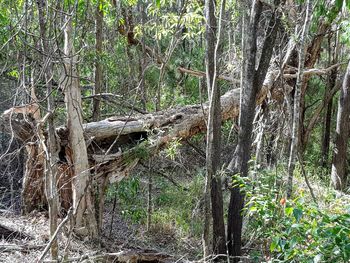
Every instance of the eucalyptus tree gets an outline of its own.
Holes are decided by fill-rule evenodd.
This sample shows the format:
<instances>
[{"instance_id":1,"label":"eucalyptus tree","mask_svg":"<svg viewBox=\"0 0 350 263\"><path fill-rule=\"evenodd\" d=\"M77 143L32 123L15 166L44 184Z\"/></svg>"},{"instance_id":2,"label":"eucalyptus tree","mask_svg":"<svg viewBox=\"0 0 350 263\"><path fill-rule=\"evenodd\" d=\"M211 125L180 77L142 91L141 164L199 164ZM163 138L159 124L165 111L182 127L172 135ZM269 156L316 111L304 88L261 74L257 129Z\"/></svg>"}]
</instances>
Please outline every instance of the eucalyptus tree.
<instances>
[{"instance_id":1,"label":"eucalyptus tree","mask_svg":"<svg viewBox=\"0 0 350 263\"><path fill-rule=\"evenodd\" d=\"M218 23L215 14L216 4L216 0L206 0L205 4L206 22L206 77L209 102L209 107L207 127L206 169L207 168L205 197L205 221L203 238L204 244L204 259L210 254L209 246L210 242L209 236L210 202L212 211L213 225L213 250L214 254L226 255L226 240L223 203L222 188L220 176L221 156L221 114L220 89L217 83L219 49L222 26L222 16L224 11L226 0L220 1L220 14Z\"/></svg>"},{"instance_id":2,"label":"eucalyptus tree","mask_svg":"<svg viewBox=\"0 0 350 263\"><path fill-rule=\"evenodd\" d=\"M296 85L294 95L293 108L292 131L292 138L288 166L288 175L287 196L290 197L292 193L293 177L295 166L296 161L300 150L298 140L299 134L300 106L301 86L302 84L306 51L307 42L306 44L306 38L309 32L309 27L311 22L312 6L312 1L308 0L306 4L306 13L301 36L300 43L300 47L298 67L298 72Z\"/></svg>"},{"instance_id":3,"label":"eucalyptus tree","mask_svg":"<svg viewBox=\"0 0 350 263\"><path fill-rule=\"evenodd\" d=\"M338 105L337 121L336 128L335 141L335 145L333 153L333 157L331 175L331 179L333 187L337 190L343 190L346 188L347 178L347 151L348 139L350 127L349 128L350 106L350 62L349 62L344 78L339 98Z\"/></svg>"},{"instance_id":4,"label":"eucalyptus tree","mask_svg":"<svg viewBox=\"0 0 350 263\"><path fill-rule=\"evenodd\" d=\"M48 11L48 1L42 0L37 0L38 11L38 15L40 31L41 44L41 48L43 56L42 60L43 69L45 77L46 94L47 98L48 124L48 131L47 140L44 144L47 150L45 166L45 188L46 196L49 208L50 230L50 235L52 239L58 225L59 205L59 198L57 186L58 175L57 164L59 160L59 149L56 136L53 113L55 109L54 99L52 94L53 90L53 50L54 48L52 42L54 42L52 36L52 31L56 29L50 28L51 37L47 32L48 25L55 25L55 23L48 23L49 20L54 18L51 17L52 13ZM58 258L58 244L57 239L54 239L51 249L52 260ZM49 39L51 39L51 44L49 40Z\"/></svg>"},{"instance_id":5,"label":"eucalyptus tree","mask_svg":"<svg viewBox=\"0 0 350 263\"><path fill-rule=\"evenodd\" d=\"M257 95L263 85L270 63L276 39L277 33L280 28L280 15L279 10L280 0L274 0L274 6L270 20L266 29L265 36L262 46L262 52L257 65L257 35L259 23L262 12L262 2L253 0L251 7L250 14L244 21L243 50L243 61L241 87L239 117L238 143L231 161L228 166L228 170L229 174L234 175L238 174L242 177L247 177L249 169L248 164L251 157L251 140ZM240 191L239 184L235 183L231 190L231 196L228 210L227 231L228 251L230 256L235 256L234 261L238 262L241 255L242 233L242 224L243 218L242 211L244 204L244 193ZM243 3L247 11L250 7L248 3Z\"/></svg>"}]
</instances>

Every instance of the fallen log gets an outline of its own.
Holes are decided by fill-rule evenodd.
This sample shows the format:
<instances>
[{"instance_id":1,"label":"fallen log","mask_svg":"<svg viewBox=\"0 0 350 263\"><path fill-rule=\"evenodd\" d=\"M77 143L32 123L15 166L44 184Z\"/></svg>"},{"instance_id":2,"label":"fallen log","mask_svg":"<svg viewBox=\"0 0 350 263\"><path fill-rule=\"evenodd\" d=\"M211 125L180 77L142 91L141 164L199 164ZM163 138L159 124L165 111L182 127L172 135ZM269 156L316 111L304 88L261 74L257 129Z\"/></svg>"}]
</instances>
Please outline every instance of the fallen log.
<instances>
[{"instance_id":1,"label":"fallen log","mask_svg":"<svg viewBox=\"0 0 350 263\"><path fill-rule=\"evenodd\" d=\"M92 169L97 177L107 176L111 183L120 181L127 176L140 160L144 160L156 154L169 143L178 140L184 140L206 130L206 121L209 105L206 103L202 105L193 105L145 115L140 115L129 120L118 118L111 118L100 122L87 124L84 129L85 132L89 137L101 140L112 137L117 138L121 134L143 132L147 132L147 139L124 152L119 152L113 155L109 154L105 154L105 159L99 157L100 163L96 163ZM222 121L226 121L238 117L239 113L240 89L235 89L228 92L221 97L221 109ZM281 95L282 91L274 87L277 71L274 71L266 77L264 84L257 97L256 103L260 104L269 96L275 99L279 99Z\"/></svg>"},{"instance_id":2,"label":"fallen log","mask_svg":"<svg viewBox=\"0 0 350 263\"><path fill-rule=\"evenodd\" d=\"M105 177L112 183L122 180L140 161L156 154L169 143L177 140L180 141L191 137L206 130L206 121L209 104L205 103L201 105L192 105L170 109L149 114L139 114L128 117L113 117L97 122L83 124L84 136L87 142L91 174L97 179ZM38 152L37 135L40 120L33 117L31 113L25 114L12 110L8 110L2 114L0 121L7 131L21 140L30 148L24 179L23 194L23 202L26 214L35 209L43 209L45 201L43 160L34 157L43 155ZM62 176L58 176L58 182L62 207L67 208L71 203L71 197L67 197L71 191L70 183L72 172L72 159L69 153L71 152L68 142L68 132L67 127L59 127L56 131L59 138L60 148L58 170L62 172ZM234 89L221 96L221 112L223 121L236 118L239 113L240 89ZM261 104L267 97L277 99L283 96L283 92L275 86L276 70L266 77L264 84L257 97L256 103ZM35 152L35 156L29 155ZM65 197L61 193L67 193Z\"/></svg>"}]
</instances>

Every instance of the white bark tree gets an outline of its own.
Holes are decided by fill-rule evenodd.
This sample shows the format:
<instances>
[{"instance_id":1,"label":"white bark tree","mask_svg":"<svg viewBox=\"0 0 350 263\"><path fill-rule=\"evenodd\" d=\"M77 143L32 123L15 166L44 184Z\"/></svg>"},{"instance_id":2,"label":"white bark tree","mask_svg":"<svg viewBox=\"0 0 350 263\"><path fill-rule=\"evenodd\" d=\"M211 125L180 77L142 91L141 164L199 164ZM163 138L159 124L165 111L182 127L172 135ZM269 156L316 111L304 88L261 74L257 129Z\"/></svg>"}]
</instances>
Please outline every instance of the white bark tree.
<instances>
[{"instance_id":1,"label":"white bark tree","mask_svg":"<svg viewBox=\"0 0 350 263\"><path fill-rule=\"evenodd\" d=\"M88 159L87 149L84 137L82 112L81 99L81 92L79 84L79 77L77 69L77 56L74 52L72 29L72 22L71 17L66 16L66 25L64 29L64 69L61 82L60 84L65 95L65 101L67 112L67 126L69 133L69 146L72 152L72 158L74 174L72 179L73 201L73 211L75 219L76 232L82 235L89 235L93 238L96 238L98 233L95 215L94 201L92 196L91 187L91 180L90 169Z\"/></svg>"}]
</instances>

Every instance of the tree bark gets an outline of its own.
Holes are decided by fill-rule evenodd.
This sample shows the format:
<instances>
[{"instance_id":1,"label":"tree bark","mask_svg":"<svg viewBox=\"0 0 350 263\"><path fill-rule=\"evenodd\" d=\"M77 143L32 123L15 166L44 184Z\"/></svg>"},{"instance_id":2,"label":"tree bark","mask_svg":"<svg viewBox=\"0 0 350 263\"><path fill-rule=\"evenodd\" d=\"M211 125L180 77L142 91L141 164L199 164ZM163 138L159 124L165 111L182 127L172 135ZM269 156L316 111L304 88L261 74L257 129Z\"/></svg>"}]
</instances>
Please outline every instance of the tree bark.
<instances>
[{"instance_id":1,"label":"tree bark","mask_svg":"<svg viewBox=\"0 0 350 263\"><path fill-rule=\"evenodd\" d=\"M65 74L62 77L61 87L64 92L67 111L67 125L69 133L69 145L72 151L72 156L74 175L72 182L73 192L73 210L75 221L76 232L84 236L89 235L93 238L96 238L98 233L93 197L92 196L90 182L91 179L86 145L83 132L82 120L81 95L78 73L76 67L77 59L76 54L74 54L72 30L72 18L68 16L66 26L64 29L64 70Z\"/></svg>"},{"instance_id":2,"label":"tree bark","mask_svg":"<svg viewBox=\"0 0 350 263\"><path fill-rule=\"evenodd\" d=\"M331 174L331 179L334 189L339 190L344 190L346 186L347 180L347 149L349 132L350 102L350 61L349 63L344 78L342 87L338 103L338 108L336 129L335 140L335 145L333 153L332 169Z\"/></svg>"},{"instance_id":3,"label":"tree bark","mask_svg":"<svg viewBox=\"0 0 350 263\"><path fill-rule=\"evenodd\" d=\"M302 109L300 104L301 92L303 81L303 76L305 60L306 52L306 38L309 31L312 9L312 1L308 0L306 4L306 15L299 46L300 46L299 58L298 67L298 73L296 85L294 95L292 127L292 138L289 157L288 168L287 196L287 197L291 197L292 193L293 181L293 175L298 154L300 149L298 143L299 135L300 117L300 113Z\"/></svg>"},{"instance_id":4,"label":"tree bark","mask_svg":"<svg viewBox=\"0 0 350 263\"><path fill-rule=\"evenodd\" d=\"M54 101L52 95L53 65L50 56L51 52L47 38L46 31L47 19L44 12L46 4L45 0L38 0L37 2L38 8L40 32L43 55L43 63L46 67L45 70L45 79L47 91L47 110L49 115L48 120L48 128L47 141L45 142L47 151L46 156L45 177L46 185L45 183L47 201L49 208L50 234L51 238L54 234L58 225L59 203L59 199L57 187L57 178L58 172L57 167L58 159L58 145L56 137L53 115L52 114L55 108ZM51 255L52 259L58 259L58 243L56 238L51 246Z\"/></svg>"},{"instance_id":5,"label":"tree bark","mask_svg":"<svg viewBox=\"0 0 350 263\"><path fill-rule=\"evenodd\" d=\"M333 98L331 98L326 105L327 105L326 110L323 121L323 130L321 148L321 163L322 167L327 168L329 161L329 153L331 134L330 129L331 131L331 125L333 105ZM338 35L337 33L334 42L334 47L331 46L332 38L333 37L329 36L328 44L329 53L328 51L329 60L329 64L337 62L338 58L338 50L339 52L338 43L339 43L338 39ZM334 68L329 75L327 79L327 91L331 91L336 85L336 82L338 70ZM324 99L326 100L326 95Z\"/></svg>"},{"instance_id":6,"label":"tree bark","mask_svg":"<svg viewBox=\"0 0 350 263\"><path fill-rule=\"evenodd\" d=\"M103 83L103 79L102 60L101 62L102 56L103 31L103 9L102 4L103 6L102 0L98 0L96 4L95 25L96 29L95 36L96 40L95 47L96 56L95 67L95 79L94 94L100 94L102 90ZM98 121L100 118L100 98L98 97L94 97L93 100L93 112L92 117L93 121Z\"/></svg>"},{"instance_id":7,"label":"tree bark","mask_svg":"<svg viewBox=\"0 0 350 263\"><path fill-rule=\"evenodd\" d=\"M243 54L242 85L240 100L240 109L239 122L238 143L233 158L228 166L228 170L231 175L235 175L239 173L242 177L248 176L248 164L251 154L251 137L255 112L255 102L258 92L262 86L268 70L276 37L279 27L279 15L275 9L270 20L263 45L262 52L258 67L256 68L257 32L260 17L262 10L262 1L253 1L250 18L247 22L247 26L244 31ZM229 206L227 230L228 248L229 255L235 257L234 262L240 261L237 257L241 256L242 232L242 224L243 218L242 213L242 209L244 205L244 194L240 191L239 186L234 185L231 190L231 194ZM279 5L280 1L275 1L275 7Z\"/></svg>"},{"instance_id":8,"label":"tree bark","mask_svg":"<svg viewBox=\"0 0 350 263\"><path fill-rule=\"evenodd\" d=\"M205 210L204 245L204 257L209 256L209 236L210 214L210 201L213 221L213 253L222 255L226 253L226 244L225 227L223 213L223 199L221 187L220 169L221 151L221 119L220 90L217 84L218 64L217 56L219 56L218 51L220 40L222 17L223 10L225 6L225 0L221 4L219 22L219 28L217 31L217 24L215 14L215 0L206 0L205 4L207 25L206 30L206 75L207 87L209 95L209 107L207 129L206 167L207 167Z\"/></svg>"},{"instance_id":9,"label":"tree bark","mask_svg":"<svg viewBox=\"0 0 350 263\"><path fill-rule=\"evenodd\" d=\"M326 105L327 105L323 123L323 132L322 136L321 153L321 166L325 168L328 166L329 160L330 137L331 133L330 134L331 126L332 113L333 105L333 98L331 98ZM337 73L337 70L334 70L329 77L328 90L333 88L335 85L335 81Z\"/></svg>"}]
</instances>

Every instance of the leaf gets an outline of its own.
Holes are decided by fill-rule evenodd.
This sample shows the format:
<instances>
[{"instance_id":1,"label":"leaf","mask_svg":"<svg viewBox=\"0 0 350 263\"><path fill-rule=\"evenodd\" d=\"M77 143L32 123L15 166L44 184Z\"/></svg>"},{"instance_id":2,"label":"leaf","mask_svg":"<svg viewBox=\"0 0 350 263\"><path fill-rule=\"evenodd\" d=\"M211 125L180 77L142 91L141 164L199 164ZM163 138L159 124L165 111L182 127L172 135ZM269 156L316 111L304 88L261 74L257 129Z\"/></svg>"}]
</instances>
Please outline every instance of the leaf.
<instances>
[{"instance_id":1,"label":"leaf","mask_svg":"<svg viewBox=\"0 0 350 263\"><path fill-rule=\"evenodd\" d=\"M290 216L292 214L293 210L293 208L291 207L286 207L285 210L286 215Z\"/></svg>"},{"instance_id":2,"label":"leaf","mask_svg":"<svg viewBox=\"0 0 350 263\"><path fill-rule=\"evenodd\" d=\"M274 238L271 244L270 245L270 251L272 252L277 248L279 240L277 239L279 238Z\"/></svg>"},{"instance_id":3,"label":"leaf","mask_svg":"<svg viewBox=\"0 0 350 263\"><path fill-rule=\"evenodd\" d=\"M161 1L160 0L156 0L156 5L158 9L161 7Z\"/></svg>"},{"instance_id":4,"label":"leaf","mask_svg":"<svg viewBox=\"0 0 350 263\"><path fill-rule=\"evenodd\" d=\"M301 209L297 208L293 209L293 215L295 218L298 223L301 218L303 214L303 211Z\"/></svg>"}]
</instances>

